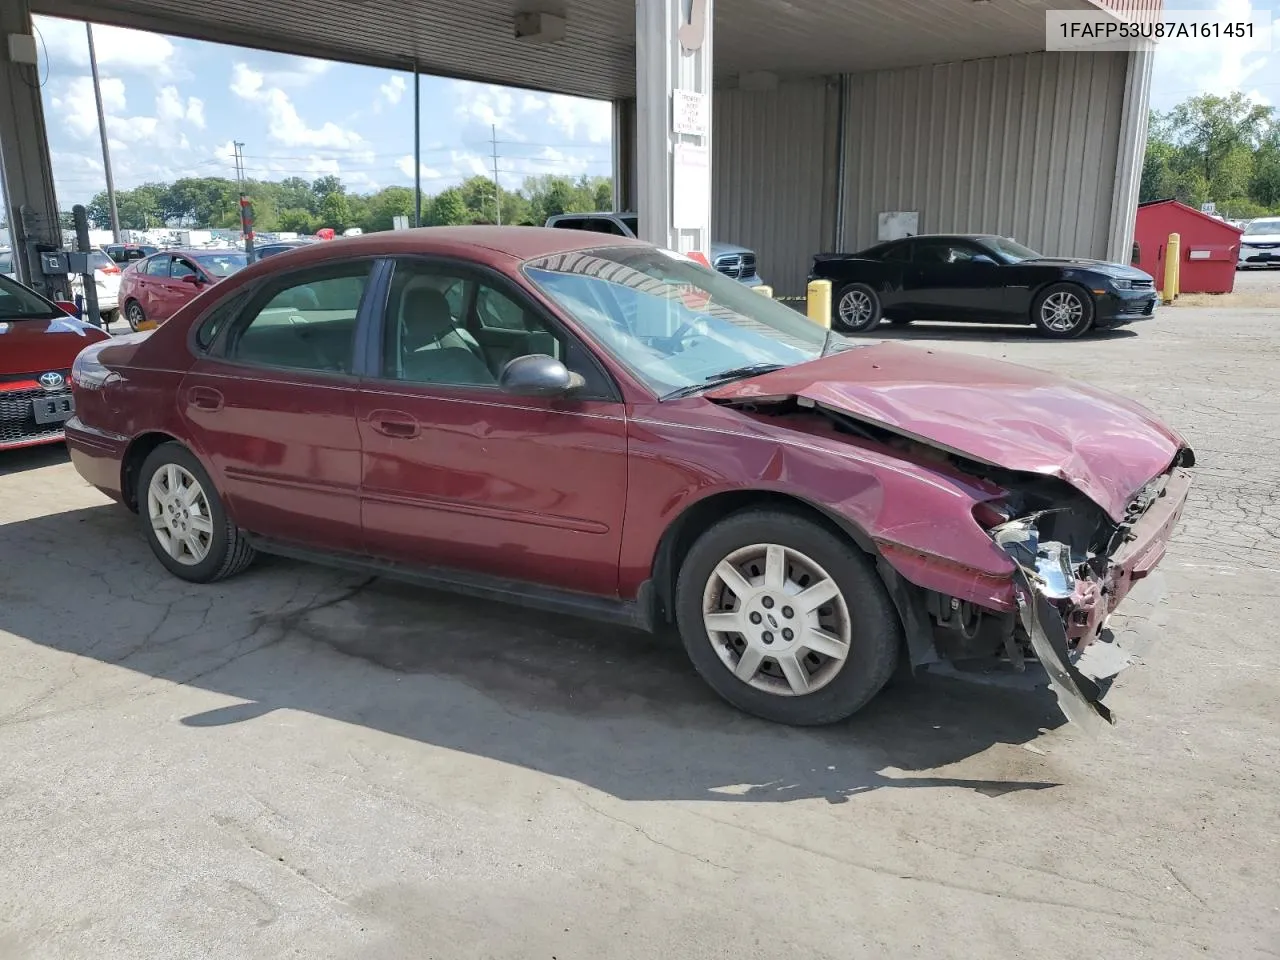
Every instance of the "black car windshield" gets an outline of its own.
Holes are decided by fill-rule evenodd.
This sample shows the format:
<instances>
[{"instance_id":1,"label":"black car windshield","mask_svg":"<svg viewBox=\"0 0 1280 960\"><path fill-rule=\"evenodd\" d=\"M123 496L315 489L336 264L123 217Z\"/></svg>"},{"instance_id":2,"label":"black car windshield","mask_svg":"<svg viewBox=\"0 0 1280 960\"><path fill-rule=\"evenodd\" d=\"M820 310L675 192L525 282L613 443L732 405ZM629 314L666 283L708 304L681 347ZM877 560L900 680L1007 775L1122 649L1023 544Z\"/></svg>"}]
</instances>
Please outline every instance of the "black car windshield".
<instances>
[{"instance_id":1,"label":"black car windshield","mask_svg":"<svg viewBox=\"0 0 1280 960\"><path fill-rule=\"evenodd\" d=\"M997 237L983 238L983 242L996 251L1007 262L1014 263L1026 260L1042 259L1041 254L1009 238Z\"/></svg>"},{"instance_id":2,"label":"black car windshield","mask_svg":"<svg viewBox=\"0 0 1280 960\"><path fill-rule=\"evenodd\" d=\"M199 254L193 257L200 266L211 275L218 277L228 277L247 266L247 257L245 253L232 251L226 252Z\"/></svg>"},{"instance_id":3,"label":"black car windshield","mask_svg":"<svg viewBox=\"0 0 1280 960\"><path fill-rule=\"evenodd\" d=\"M0 322L15 320L34 319L49 319L60 315L60 311L53 307L35 292L5 276L0 275Z\"/></svg>"},{"instance_id":4,"label":"black car windshield","mask_svg":"<svg viewBox=\"0 0 1280 960\"><path fill-rule=\"evenodd\" d=\"M795 311L681 255L648 246L592 249L537 259L524 264L525 276L659 396L758 372L768 367L796 365L819 357L829 344L827 331ZM844 346L846 338L832 334Z\"/></svg>"},{"instance_id":5,"label":"black car windshield","mask_svg":"<svg viewBox=\"0 0 1280 960\"><path fill-rule=\"evenodd\" d=\"M1249 223L1243 233L1248 236L1257 235L1271 235L1280 234L1280 220L1274 219L1268 219L1264 220L1255 220Z\"/></svg>"}]
</instances>

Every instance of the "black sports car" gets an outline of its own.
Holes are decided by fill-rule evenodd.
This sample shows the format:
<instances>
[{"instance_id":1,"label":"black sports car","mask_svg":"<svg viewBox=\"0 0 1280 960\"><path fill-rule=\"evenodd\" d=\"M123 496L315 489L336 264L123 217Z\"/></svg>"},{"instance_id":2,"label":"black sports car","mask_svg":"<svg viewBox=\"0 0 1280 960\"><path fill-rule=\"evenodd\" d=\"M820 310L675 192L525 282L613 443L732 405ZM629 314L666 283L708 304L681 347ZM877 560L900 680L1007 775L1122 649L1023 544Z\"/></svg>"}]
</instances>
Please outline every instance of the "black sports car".
<instances>
[{"instance_id":1,"label":"black sports car","mask_svg":"<svg viewBox=\"0 0 1280 960\"><path fill-rule=\"evenodd\" d=\"M923 235L882 243L855 254L822 253L815 257L810 279L830 279L833 287L833 327L844 333L869 331L883 319L896 323L924 320L1034 324L1046 336L1065 339L1079 336L1092 327L1109 327L1151 317L1157 297L1152 276L1131 266L1094 260L1044 257L1010 239L988 235Z\"/></svg>"}]
</instances>

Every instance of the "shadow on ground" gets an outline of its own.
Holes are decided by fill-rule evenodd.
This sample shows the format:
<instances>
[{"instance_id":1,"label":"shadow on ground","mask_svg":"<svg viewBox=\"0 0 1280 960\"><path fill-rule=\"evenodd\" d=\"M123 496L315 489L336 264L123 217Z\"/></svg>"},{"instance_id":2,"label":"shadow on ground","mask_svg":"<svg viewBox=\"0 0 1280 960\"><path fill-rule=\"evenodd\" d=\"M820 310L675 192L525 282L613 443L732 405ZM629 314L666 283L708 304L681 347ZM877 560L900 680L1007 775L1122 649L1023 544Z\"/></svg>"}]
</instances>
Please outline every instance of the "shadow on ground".
<instances>
[{"instance_id":1,"label":"shadow on ground","mask_svg":"<svg viewBox=\"0 0 1280 960\"><path fill-rule=\"evenodd\" d=\"M1056 342L1047 339L1030 326L977 323L966 324L950 323L916 322L906 325L884 322L864 336L876 339L893 340L915 340L973 342ZM1128 326L1113 329L1093 330L1074 340L1055 341L1064 345L1112 340L1121 340L1139 336L1138 331ZM861 335L853 335L854 340Z\"/></svg>"},{"instance_id":2,"label":"shadow on ground","mask_svg":"<svg viewBox=\"0 0 1280 960\"><path fill-rule=\"evenodd\" d=\"M69 462L69 455L65 444L59 442L55 444L45 444L38 446L0 452L0 477L16 474L45 467Z\"/></svg>"},{"instance_id":3,"label":"shadow on ground","mask_svg":"<svg viewBox=\"0 0 1280 960\"><path fill-rule=\"evenodd\" d=\"M578 781L624 799L776 801L820 797L836 803L873 788L961 787L992 796L1058 784L1018 778L1037 758L984 757L978 766L988 780L912 775L963 761L999 743L1020 744L1063 722L1051 697L942 678L897 681L851 721L823 729L793 729L754 720L723 703L696 677L677 640L443 594L268 557L234 580L204 587L185 584L163 572L143 540L135 517L119 506L105 505L10 524L0 528L0 561L8 572L0 584L0 629L38 644L242 701L173 721L205 729L246 722L279 710L302 711ZM110 710L111 696L86 688L86 704L48 708L42 695L0 718L0 723L23 722L49 711ZM139 686L114 674L97 674L98 683Z\"/></svg>"}]
</instances>

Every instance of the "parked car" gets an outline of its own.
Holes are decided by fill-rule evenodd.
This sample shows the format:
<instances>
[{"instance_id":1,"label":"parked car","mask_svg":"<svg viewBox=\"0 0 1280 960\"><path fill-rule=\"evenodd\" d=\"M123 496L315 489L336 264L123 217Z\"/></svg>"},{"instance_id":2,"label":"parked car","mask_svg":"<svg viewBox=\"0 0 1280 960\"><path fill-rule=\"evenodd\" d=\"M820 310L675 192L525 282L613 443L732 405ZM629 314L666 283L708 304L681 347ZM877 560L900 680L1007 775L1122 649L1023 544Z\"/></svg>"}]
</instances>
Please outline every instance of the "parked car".
<instances>
[{"instance_id":1,"label":"parked car","mask_svg":"<svg viewBox=\"0 0 1280 960\"><path fill-rule=\"evenodd\" d=\"M1162 557L1186 499L1193 456L1184 440L1131 400L1029 368L900 345L849 340L689 259L631 239L564 230L479 226L386 232L323 244L250 266L183 308L158 329L83 350L72 371L77 414L66 430L74 464L86 481L132 508L157 559L178 578L206 584L242 571L258 552L278 553L651 630L673 622L698 673L731 704L774 721L811 725L843 719L874 697L904 657L917 666L945 659L1045 663L1068 715L1089 722L1106 713L1097 685L1074 665L1111 612Z\"/></svg>"},{"instance_id":2,"label":"parked car","mask_svg":"<svg viewBox=\"0 0 1280 960\"><path fill-rule=\"evenodd\" d=\"M310 239L299 239L295 240L275 241L255 247L255 257L259 260L293 250L303 248L318 241Z\"/></svg>"},{"instance_id":3,"label":"parked car","mask_svg":"<svg viewBox=\"0 0 1280 960\"><path fill-rule=\"evenodd\" d=\"M1244 228L1238 255L1237 269L1246 269L1259 266L1266 267L1280 262L1280 218L1253 219Z\"/></svg>"},{"instance_id":4,"label":"parked car","mask_svg":"<svg viewBox=\"0 0 1280 960\"><path fill-rule=\"evenodd\" d=\"M0 276L0 449L10 449L62 441L64 422L75 412L69 379L71 366L77 354L86 346L110 338L105 331L74 316L75 303L49 301L33 290L6 276Z\"/></svg>"},{"instance_id":5,"label":"parked car","mask_svg":"<svg viewBox=\"0 0 1280 960\"><path fill-rule=\"evenodd\" d=\"M896 324L924 320L1034 324L1044 336L1063 339L1077 337L1090 329L1116 326L1151 317L1157 304L1153 277L1132 266L1095 260L1045 257L1011 239L988 235L921 235L875 245L856 254L817 254L809 278L831 280L833 287L833 326L845 334L872 331L884 318Z\"/></svg>"},{"instance_id":6,"label":"parked car","mask_svg":"<svg viewBox=\"0 0 1280 960\"><path fill-rule=\"evenodd\" d=\"M638 215L633 213L617 213L596 212L558 215L548 218L545 227L584 230L618 236L637 238L639 234ZM755 252L745 247L714 241L711 243L710 260L713 267L720 272L749 286L760 286L763 282L757 272L757 257Z\"/></svg>"},{"instance_id":7,"label":"parked car","mask_svg":"<svg viewBox=\"0 0 1280 960\"><path fill-rule=\"evenodd\" d=\"M155 246L142 244L111 244L104 247L106 253L116 264L127 264L154 254L158 252L159 248Z\"/></svg>"},{"instance_id":8,"label":"parked car","mask_svg":"<svg viewBox=\"0 0 1280 960\"><path fill-rule=\"evenodd\" d=\"M99 314L103 324L109 324L115 321L118 310L122 271L103 249L95 248L89 252L89 265L93 269ZM69 278L72 297L84 304L85 296L83 275L76 274Z\"/></svg>"},{"instance_id":9,"label":"parked car","mask_svg":"<svg viewBox=\"0 0 1280 960\"><path fill-rule=\"evenodd\" d=\"M206 288L243 269L248 264L244 252L233 250L166 250L131 264L124 270L119 297L129 327L135 331L149 322L162 323Z\"/></svg>"}]
</instances>

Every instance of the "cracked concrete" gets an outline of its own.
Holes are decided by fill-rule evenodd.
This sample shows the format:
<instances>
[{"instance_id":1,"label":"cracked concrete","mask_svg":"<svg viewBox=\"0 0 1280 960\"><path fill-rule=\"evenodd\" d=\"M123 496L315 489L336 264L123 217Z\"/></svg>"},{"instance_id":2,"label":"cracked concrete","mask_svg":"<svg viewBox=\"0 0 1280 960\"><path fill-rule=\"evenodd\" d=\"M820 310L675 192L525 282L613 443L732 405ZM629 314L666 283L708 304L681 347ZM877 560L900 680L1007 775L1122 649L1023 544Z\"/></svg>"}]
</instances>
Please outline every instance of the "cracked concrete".
<instances>
[{"instance_id":1,"label":"cracked concrete","mask_svg":"<svg viewBox=\"0 0 1280 960\"><path fill-rule=\"evenodd\" d=\"M1268 957L1280 954L1280 678L1273 630L1280 543L1280 341L1273 312L1177 309L1129 331L1076 343L1045 343L1016 330L924 327L890 335L1072 373L1145 402L1186 433L1200 458L1193 498L1163 570L1168 600L1143 612L1160 630L1146 661L1124 674L1109 697L1121 724L1093 742L1060 723L1051 697L939 678L893 687L850 724L815 732L774 727L737 714L707 692L669 641L272 559L219 586L191 588L166 575L141 540L134 519L83 486L59 449L2 456L0 470L0 958L509 958L1046 957L1062 953L1137 958Z\"/></svg>"}]
</instances>

